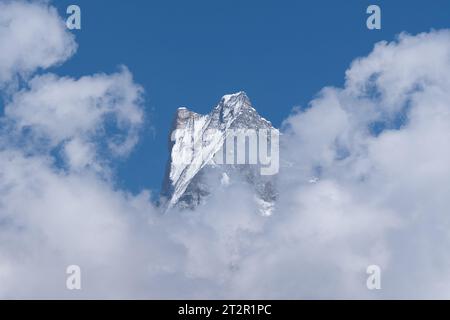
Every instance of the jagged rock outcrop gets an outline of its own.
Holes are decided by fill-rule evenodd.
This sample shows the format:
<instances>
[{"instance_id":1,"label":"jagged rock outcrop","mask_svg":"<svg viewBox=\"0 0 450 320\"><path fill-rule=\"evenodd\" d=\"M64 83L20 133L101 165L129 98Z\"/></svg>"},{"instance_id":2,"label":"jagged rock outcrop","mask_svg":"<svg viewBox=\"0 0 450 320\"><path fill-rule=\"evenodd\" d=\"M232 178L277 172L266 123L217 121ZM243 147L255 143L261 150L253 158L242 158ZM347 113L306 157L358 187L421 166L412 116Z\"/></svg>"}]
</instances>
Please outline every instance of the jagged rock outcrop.
<instances>
[{"instance_id":1,"label":"jagged rock outcrop","mask_svg":"<svg viewBox=\"0 0 450 320\"><path fill-rule=\"evenodd\" d=\"M222 158L223 152L231 152L226 148L230 132L245 131L261 132L273 130L278 132L270 122L260 116L252 106L250 100L244 92L238 93L224 96L216 107L207 115L198 114L183 107L177 110L170 134L169 150L170 155L161 193L162 203L167 209L176 206L183 208L194 208L206 200L211 191L219 185L224 187L235 181L243 181L251 186L255 193L255 199L262 214L271 214L276 196L275 181L276 175L261 175L261 164L238 164L217 160ZM247 139L247 152L249 152L249 143Z\"/></svg>"}]
</instances>

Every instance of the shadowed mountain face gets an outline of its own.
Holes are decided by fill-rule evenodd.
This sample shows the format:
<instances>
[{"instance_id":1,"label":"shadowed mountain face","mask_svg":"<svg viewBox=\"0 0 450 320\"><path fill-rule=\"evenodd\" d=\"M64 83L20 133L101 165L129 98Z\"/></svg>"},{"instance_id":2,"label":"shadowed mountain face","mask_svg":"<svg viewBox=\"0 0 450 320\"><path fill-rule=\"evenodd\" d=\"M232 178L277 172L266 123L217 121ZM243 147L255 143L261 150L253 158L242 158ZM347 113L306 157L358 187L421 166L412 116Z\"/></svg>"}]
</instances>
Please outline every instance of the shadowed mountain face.
<instances>
[{"instance_id":1,"label":"shadowed mountain face","mask_svg":"<svg viewBox=\"0 0 450 320\"><path fill-rule=\"evenodd\" d=\"M276 197L275 182L275 175L261 175L261 163L256 160L261 150L261 139L266 139L270 145L271 141L263 132L278 132L271 123L259 115L244 92L234 94L224 96L216 107L207 115L201 115L184 108L178 108L169 137L169 147L170 157L168 163L161 193L162 203L168 208L176 207L192 209L206 201L208 195L231 184L247 184L254 190L256 205L261 214L271 214ZM238 133L242 139L241 149L237 148L239 144L239 138L234 138ZM245 161L237 161L239 156Z\"/></svg>"}]
</instances>

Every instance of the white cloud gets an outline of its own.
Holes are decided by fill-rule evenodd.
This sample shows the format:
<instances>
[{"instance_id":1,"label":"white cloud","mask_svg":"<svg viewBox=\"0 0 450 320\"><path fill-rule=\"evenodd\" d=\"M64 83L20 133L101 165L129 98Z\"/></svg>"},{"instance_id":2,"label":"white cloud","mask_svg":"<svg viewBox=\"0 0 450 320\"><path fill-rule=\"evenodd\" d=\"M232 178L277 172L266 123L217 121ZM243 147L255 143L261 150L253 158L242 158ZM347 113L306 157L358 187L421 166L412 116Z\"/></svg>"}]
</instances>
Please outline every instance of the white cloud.
<instances>
[{"instance_id":1,"label":"white cloud","mask_svg":"<svg viewBox=\"0 0 450 320\"><path fill-rule=\"evenodd\" d=\"M170 212L163 217L152 204L147 190L135 196L117 188L113 180L97 173L108 170L107 159L112 154L126 155L136 143L143 115L140 99L142 89L134 83L130 72L124 68L112 75L99 74L75 79L47 74L32 77L33 70L63 61L69 55L57 44L73 40L59 23L44 24L50 34L61 34L60 42L36 42L37 52L58 52L50 63L33 56L26 46L16 46L18 61L0 60L0 79L4 82L27 73L27 87L9 92L0 141L0 297L65 298L317 298L449 297L450 260L447 254L449 245L450 143L450 31L435 31L414 36L402 34L397 41L378 43L371 55L354 61L348 72L344 88L325 88L306 111L293 113L285 122L281 158L284 165L279 177L280 198L273 216L264 217L257 214L251 192L239 183L231 183L212 196L206 205L193 212ZM23 19L16 12L20 9L37 19L45 12L59 22L54 10L43 4L4 3L0 16L15 17L11 27ZM72 263L82 267L82 292L67 291L65 287L66 267ZM366 289L366 267L373 263L382 267L382 291L372 293ZM54 154L58 149L67 168L56 167ZM113 123L122 135L111 137L108 128ZM111 153L98 152L108 147ZM25 69L19 59L27 61Z\"/></svg>"},{"instance_id":2,"label":"white cloud","mask_svg":"<svg viewBox=\"0 0 450 320\"><path fill-rule=\"evenodd\" d=\"M31 79L27 88L13 94L10 101L5 108L5 116L14 126L15 130L22 134L24 130L29 132L27 137L34 145L38 141L45 141L50 149L57 147L64 143L64 151L70 165L79 166L92 165L95 161L96 147L95 142L106 138L106 147L114 155L122 156L127 154L138 141L138 131L143 122L143 112L141 108L141 87L134 83L131 74L126 68L122 67L119 73L109 75L101 74L74 79L65 77L60 78L52 74L37 76Z\"/></svg>"},{"instance_id":3,"label":"white cloud","mask_svg":"<svg viewBox=\"0 0 450 320\"><path fill-rule=\"evenodd\" d=\"M61 63L75 53L77 46L72 35L65 29L65 24L59 16L55 8L46 5L44 1L33 3L26 1L14 1L2 0L0 3L0 88L12 80L17 80L17 77L26 77L39 68L43 69Z\"/></svg>"},{"instance_id":4,"label":"white cloud","mask_svg":"<svg viewBox=\"0 0 450 320\"><path fill-rule=\"evenodd\" d=\"M354 211L362 225L351 230L368 230L355 239L355 243L362 243L370 237L372 228L380 238L381 242L368 243L362 256L368 258L371 248L381 248L388 259L370 259L384 268L385 287L379 296L392 297L448 297L448 290L440 284L442 280L448 278L448 259L444 258L449 242L447 232L450 203L446 195L450 190L447 182L450 177L449 159L450 155L450 100L448 72L450 68L450 31L442 30L413 36L402 34L396 42L377 44L373 52L367 57L356 60L348 71L346 84L343 89L331 88L324 90L319 98L312 102L312 108L289 118L286 122L289 134L285 154L294 164L293 168L288 170L288 175L295 175L294 171L302 173L289 181L293 192L306 192L313 187L295 186L298 177L320 176L319 184L334 182L341 192L347 193L352 197L345 215L351 217ZM339 212L339 207L332 206L329 210L335 213ZM389 229L393 222L397 227ZM357 206L362 202L366 208ZM288 198L297 198L289 193ZM411 287L418 290L409 291Z\"/></svg>"}]
</instances>

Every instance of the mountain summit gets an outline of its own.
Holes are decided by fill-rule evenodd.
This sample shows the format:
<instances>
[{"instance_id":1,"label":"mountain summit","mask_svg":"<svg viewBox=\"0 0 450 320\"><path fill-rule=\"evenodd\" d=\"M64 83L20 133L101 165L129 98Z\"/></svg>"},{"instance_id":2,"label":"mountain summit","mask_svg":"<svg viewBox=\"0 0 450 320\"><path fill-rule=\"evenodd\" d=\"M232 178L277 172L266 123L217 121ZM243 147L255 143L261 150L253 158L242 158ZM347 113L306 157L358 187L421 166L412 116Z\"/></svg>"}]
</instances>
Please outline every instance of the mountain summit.
<instances>
[{"instance_id":1,"label":"mountain summit","mask_svg":"<svg viewBox=\"0 0 450 320\"><path fill-rule=\"evenodd\" d=\"M178 109L175 116L169 138L169 148L170 156L167 164L166 173L161 193L162 203L168 208L176 207L192 209L204 202L209 194L218 187L224 187L232 182L246 183L253 188L260 213L265 214L270 214L276 197L275 184L275 175L267 175L261 174L263 165L255 160L263 152L267 158L267 149L262 148L268 144L272 146L278 145L278 130L274 128L270 122L260 116L253 107L245 92L237 93L223 96L218 105L207 115L202 115L189 110L184 107ZM242 134L246 135L241 141L241 154L234 150L234 146L239 146L239 138L234 137ZM262 133L271 132L270 139ZM271 152L272 157L274 152L272 147Z\"/></svg>"}]
</instances>

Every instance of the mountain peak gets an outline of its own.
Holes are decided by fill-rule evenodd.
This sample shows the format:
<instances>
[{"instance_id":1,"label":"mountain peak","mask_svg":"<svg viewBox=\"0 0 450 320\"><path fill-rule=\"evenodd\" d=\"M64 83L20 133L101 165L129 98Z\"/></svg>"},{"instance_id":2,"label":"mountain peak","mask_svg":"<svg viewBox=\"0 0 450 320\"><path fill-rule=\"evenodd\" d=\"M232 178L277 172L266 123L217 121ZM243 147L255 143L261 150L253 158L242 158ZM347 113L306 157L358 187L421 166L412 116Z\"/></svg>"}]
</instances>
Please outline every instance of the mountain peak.
<instances>
[{"instance_id":1,"label":"mountain peak","mask_svg":"<svg viewBox=\"0 0 450 320\"><path fill-rule=\"evenodd\" d=\"M239 104L251 105L250 101L247 95L244 91L242 91L232 94L228 94L223 96L220 103L221 105L226 106L232 104L241 103Z\"/></svg>"},{"instance_id":2,"label":"mountain peak","mask_svg":"<svg viewBox=\"0 0 450 320\"><path fill-rule=\"evenodd\" d=\"M188 127L190 123L203 116L199 114L192 111L185 107L179 107L177 110L174 118L173 129L182 129Z\"/></svg>"},{"instance_id":3,"label":"mountain peak","mask_svg":"<svg viewBox=\"0 0 450 320\"><path fill-rule=\"evenodd\" d=\"M241 129L266 130L274 129L270 122L261 117L252 106L250 100L245 92L241 91L236 93L223 96L218 105L207 115L198 114L183 107L177 110L174 125L170 134L171 140L169 146L170 156L161 194L168 209L176 205L185 208L192 208L201 203L203 199L215 188L215 183L211 182L211 176L224 177L224 173L230 179L243 179L254 187L260 199L269 205L275 197L272 178L260 177L257 166L231 164L217 165L213 159L216 154L223 153L223 148L230 130Z\"/></svg>"},{"instance_id":4,"label":"mountain peak","mask_svg":"<svg viewBox=\"0 0 450 320\"><path fill-rule=\"evenodd\" d=\"M240 110L246 108L252 108L252 106L250 100L244 91L242 91L232 94L224 95L216 108L223 110L224 112L227 110L233 110L235 114Z\"/></svg>"},{"instance_id":5,"label":"mountain peak","mask_svg":"<svg viewBox=\"0 0 450 320\"><path fill-rule=\"evenodd\" d=\"M244 117L255 118L260 118L256 111L252 106L250 100L244 91L241 91L233 94L224 95L217 106L213 110L210 114L213 123L214 123L218 126L229 128L237 119Z\"/></svg>"}]
</instances>

